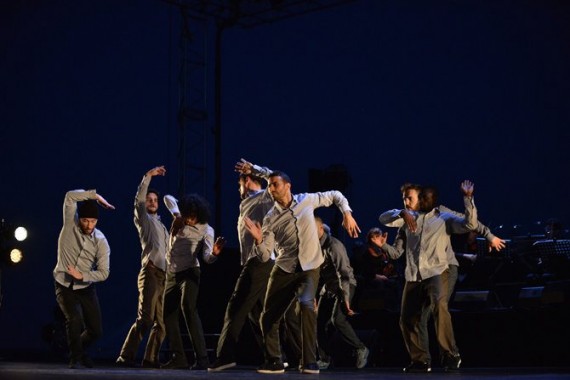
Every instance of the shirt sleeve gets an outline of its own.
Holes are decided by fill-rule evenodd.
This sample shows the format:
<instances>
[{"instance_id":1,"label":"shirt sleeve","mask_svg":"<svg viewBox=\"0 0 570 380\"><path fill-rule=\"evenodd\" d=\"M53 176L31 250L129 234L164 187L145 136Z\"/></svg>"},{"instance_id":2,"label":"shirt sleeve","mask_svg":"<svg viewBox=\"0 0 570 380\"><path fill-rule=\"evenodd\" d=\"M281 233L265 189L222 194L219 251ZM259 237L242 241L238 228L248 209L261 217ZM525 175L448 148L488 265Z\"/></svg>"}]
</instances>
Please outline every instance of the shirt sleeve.
<instances>
[{"instance_id":1,"label":"shirt sleeve","mask_svg":"<svg viewBox=\"0 0 570 380\"><path fill-rule=\"evenodd\" d=\"M216 261L217 257L213 253L214 237L215 233L213 228L208 225L203 240L203 248L202 255L204 262L210 264Z\"/></svg>"},{"instance_id":2,"label":"shirt sleeve","mask_svg":"<svg viewBox=\"0 0 570 380\"><path fill-rule=\"evenodd\" d=\"M93 199L97 199L97 195L96 190L88 190L78 189L76 190L72 190L67 192L65 196L63 208L63 215L64 227L68 226L67 227L76 225L77 219L77 202L82 201Z\"/></svg>"},{"instance_id":3,"label":"shirt sleeve","mask_svg":"<svg viewBox=\"0 0 570 380\"><path fill-rule=\"evenodd\" d=\"M345 302L350 302L350 269L350 265L346 249L344 245L339 241L332 241L331 248L331 258L334 266L338 274L340 282L340 287L342 291L342 295Z\"/></svg>"},{"instance_id":4,"label":"shirt sleeve","mask_svg":"<svg viewBox=\"0 0 570 380\"><path fill-rule=\"evenodd\" d=\"M108 277L110 273L110 248L107 239L98 237L97 240L97 246L96 261L91 271L87 271L86 273L82 273L83 275L83 282L98 282L105 281Z\"/></svg>"},{"instance_id":5,"label":"shirt sleeve","mask_svg":"<svg viewBox=\"0 0 570 380\"><path fill-rule=\"evenodd\" d=\"M476 229L477 234L481 236L490 242L497 237L491 232L490 228L485 225L479 221L478 220L478 225ZM466 216L463 214L450 209L443 205L440 205L438 208L443 212L445 212L455 214L463 218Z\"/></svg>"},{"instance_id":6,"label":"shirt sleeve","mask_svg":"<svg viewBox=\"0 0 570 380\"><path fill-rule=\"evenodd\" d=\"M267 181L269 180L269 175L274 171L267 167L263 167L258 165L252 165L252 169L251 170L253 175L263 178Z\"/></svg>"},{"instance_id":7,"label":"shirt sleeve","mask_svg":"<svg viewBox=\"0 0 570 380\"><path fill-rule=\"evenodd\" d=\"M404 225L404 221L400 214L403 211L400 209L394 209L386 211L379 216L379 219L380 223L381 223L387 227L400 227Z\"/></svg>"},{"instance_id":8,"label":"shirt sleeve","mask_svg":"<svg viewBox=\"0 0 570 380\"><path fill-rule=\"evenodd\" d=\"M137 192L135 196L134 213L134 222L137 227L141 229L141 234L144 234L148 229L150 223L148 217L146 210L146 197L151 178L145 175L142 180L137 189Z\"/></svg>"},{"instance_id":9,"label":"shirt sleeve","mask_svg":"<svg viewBox=\"0 0 570 380\"><path fill-rule=\"evenodd\" d=\"M340 212L344 214L346 211L352 212L347 199L341 192L336 190L330 191L304 194L304 197L310 197L314 208L325 207L331 206L333 204L337 206Z\"/></svg>"},{"instance_id":10,"label":"shirt sleeve","mask_svg":"<svg viewBox=\"0 0 570 380\"><path fill-rule=\"evenodd\" d=\"M475 206L473 197L464 196L465 213L464 217L458 216L462 214L452 213L446 213L450 216L447 219L448 225L450 226L452 233L465 233L471 231L476 230L478 226L477 214L477 210Z\"/></svg>"},{"instance_id":11,"label":"shirt sleeve","mask_svg":"<svg viewBox=\"0 0 570 380\"><path fill-rule=\"evenodd\" d=\"M403 227L399 229L393 245L386 243L380 248L389 255L393 259L398 259L405 251L406 241L406 237L405 232Z\"/></svg>"}]
</instances>

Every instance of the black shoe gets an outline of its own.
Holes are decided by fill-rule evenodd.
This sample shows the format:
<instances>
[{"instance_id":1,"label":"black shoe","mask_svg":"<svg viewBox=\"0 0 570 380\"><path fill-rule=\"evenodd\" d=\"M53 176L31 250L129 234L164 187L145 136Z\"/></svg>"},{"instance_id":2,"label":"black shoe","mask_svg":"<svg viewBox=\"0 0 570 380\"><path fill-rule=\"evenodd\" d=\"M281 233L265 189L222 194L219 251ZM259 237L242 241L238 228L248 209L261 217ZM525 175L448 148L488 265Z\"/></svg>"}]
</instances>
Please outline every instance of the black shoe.
<instances>
[{"instance_id":1,"label":"black shoe","mask_svg":"<svg viewBox=\"0 0 570 380\"><path fill-rule=\"evenodd\" d=\"M84 354L81 359L80 361L83 366L87 368L93 368L94 366L94 364L91 358L85 354Z\"/></svg>"},{"instance_id":2,"label":"black shoe","mask_svg":"<svg viewBox=\"0 0 570 380\"><path fill-rule=\"evenodd\" d=\"M213 364L212 364L208 367L208 371L211 372L221 371L230 368L237 366L235 361L226 361L219 358L215 360Z\"/></svg>"},{"instance_id":3,"label":"black shoe","mask_svg":"<svg viewBox=\"0 0 570 380\"><path fill-rule=\"evenodd\" d=\"M163 369L189 369L189 366L187 362L179 359L171 359L166 363L161 365L160 368Z\"/></svg>"},{"instance_id":4,"label":"black shoe","mask_svg":"<svg viewBox=\"0 0 570 380\"><path fill-rule=\"evenodd\" d=\"M446 355L445 355L442 361L443 367L445 371L458 371L461 363L461 358L459 354L454 355L450 354Z\"/></svg>"},{"instance_id":5,"label":"black shoe","mask_svg":"<svg viewBox=\"0 0 570 380\"><path fill-rule=\"evenodd\" d=\"M273 361L267 361L262 364L257 370L258 373L267 374L271 374L284 373L285 371L283 364L280 360L275 360Z\"/></svg>"},{"instance_id":6,"label":"black shoe","mask_svg":"<svg viewBox=\"0 0 570 380\"><path fill-rule=\"evenodd\" d=\"M158 369L160 368L160 364L158 361L156 362L145 360L144 359L140 367L147 369Z\"/></svg>"},{"instance_id":7,"label":"black shoe","mask_svg":"<svg viewBox=\"0 0 570 380\"><path fill-rule=\"evenodd\" d=\"M403 369L404 372L409 373L426 373L431 372L431 368L430 363L424 362L414 362L412 361L408 366Z\"/></svg>"},{"instance_id":8,"label":"black shoe","mask_svg":"<svg viewBox=\"0 0 570 380\"><path fill-rule=\"evenodd\" d=\"M208 364L206 363L201 363L195 362L190 368L190 370L208 370Z\"/></svg>"},{"instance_id":9,"label":"black shoe","mask_svg":"<svg viewBox=\"0 0 570 380\"><path fill-rule=\"evenodd\" d=\"M137 367L136 366L135 362L131 359L128 359L121 356L120 356L116 359L115 364L120 367L131 368Z\"/></svg>"},{"instance_id":10,"label":"black shoe","mask_svg":"<svg viewBox=\"0 0 570 380\"><path fill-rule=\"evenodd\" d=\"M81 369L85 368L81 363L80 361L75 359L71 359L69 363L68 368L73 369Z\"/></svg>"},{"instance_id":11,"label":"black shoe","mask_svg":"<svg viewBox=\"0 0 570 380\"><path fill-rule=\"evenodd\" d=\"M318 374L320 373L320 369L318 364L316 363L310 363L302 366L301 373L306 374Z\"/></svg>"}]
</instances>

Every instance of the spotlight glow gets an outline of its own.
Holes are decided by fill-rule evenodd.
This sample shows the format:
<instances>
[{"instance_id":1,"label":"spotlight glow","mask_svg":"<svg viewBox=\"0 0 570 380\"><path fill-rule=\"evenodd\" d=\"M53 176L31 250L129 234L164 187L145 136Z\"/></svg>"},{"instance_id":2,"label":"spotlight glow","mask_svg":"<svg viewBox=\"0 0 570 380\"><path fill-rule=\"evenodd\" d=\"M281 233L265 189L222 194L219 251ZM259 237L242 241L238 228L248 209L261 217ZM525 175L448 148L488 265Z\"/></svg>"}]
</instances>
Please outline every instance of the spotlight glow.
<instances>
[{"instance_id":1,"label":"spotlight glow","mask_svg":"<svg viewBox=\"0 0 570 380\"><path fill-rule=\"evenodd\" d=\"M16 248L15 248L10 251L10 258L11 262L15 264L19 263L22 259L23 258L23 254L22 251Z\"/></svg>"},{"instance_id":2,"label":"spotlight glow","mask_svg":"<svg viewBox=\"0 0 570 380\"><path fill-rule=\"evenodd\" d=\"M26 239L27 237L27 230L23 227L19 227L15 229L14 234L15 237L18 241L22 241Z\"/></svg>"}]
</instances>

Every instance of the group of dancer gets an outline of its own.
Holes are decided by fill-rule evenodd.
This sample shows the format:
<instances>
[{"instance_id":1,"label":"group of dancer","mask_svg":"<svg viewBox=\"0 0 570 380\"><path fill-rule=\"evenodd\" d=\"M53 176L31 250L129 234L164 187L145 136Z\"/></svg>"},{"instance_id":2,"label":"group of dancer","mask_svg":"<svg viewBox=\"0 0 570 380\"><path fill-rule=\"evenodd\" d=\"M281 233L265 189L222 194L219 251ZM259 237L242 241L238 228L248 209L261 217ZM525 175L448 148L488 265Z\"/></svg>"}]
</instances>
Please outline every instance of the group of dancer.
<instances>
[{"instance_id":1,"label":"group of dancer","mask_svg":"<svg viewBox=\"0 0 570 380\"><path fill-rule=\"evenodd\" d=\"M326 317L355 352L355 367L366 367L369 351L351 327L348 319L354 312L351 303L357 285L344 244L334 237L322 219L315 215L315 209L335 205L343 215L343 226L351 238L357 238L361 232L345 196L338 191L293 194L291 180L285 172L272 170L241 159L236 165L241 200L237 228L241 258L241 271L227 305L214 361L209 361L197 303L200 280L200 262L213 263L223 250L225 238L216 236L210 224L208 202L197 194L187 194L179 200L170 195L163 196L164 202L174 219L169 230L158 215L160 194L149 186L153 177L167 174L163 166L153 168L144 175L135 195L134 218L142 249L137 317L129 331L116 361L117 366L220 371L235 367L241 329L249 319L265 358L258 373L284 373L287 364L303 373L317 374L331 363L331 351L317 323L317 316L324 312L326 303L330 302ZM404 255L406 259L405 282L401 304L400 327L411 361L404 372L430 372L431 368L427 323L433 317L442 365L446 370L458 370L462 361L455 341L448 304L457 276L457 264L450 242L450 234L475 231L487 238L491 247L501 250L505 241L492 235L488 228L478 222L473 196L474 186L469 180L461 184L465 208L464 213L458 213L438 205L436 188L407 184L401 188L405 208L389 210L380 216L380 222L387 226L399 228L393 244L387 244L387 233L370 234L369 241L394 260ZM65 317L71 368L94 367L85 349L102 334L101 313L94 284L108 278L110 249L104 234L97 227L99 205L108 209L115 208L94 190L73 190L66 194L64 202L64 220L58 243L58 256L54 274L57 301ZM192 367L185 353L180 326L180 311L190 336L194 357ZM159 362L160 348L167 337L171 359L164 363ZM148 339L142 363L136 361L139 346L148 333ZM316 296L320 284L322 288L318 302Z\"/></svg>"}]
</instances>

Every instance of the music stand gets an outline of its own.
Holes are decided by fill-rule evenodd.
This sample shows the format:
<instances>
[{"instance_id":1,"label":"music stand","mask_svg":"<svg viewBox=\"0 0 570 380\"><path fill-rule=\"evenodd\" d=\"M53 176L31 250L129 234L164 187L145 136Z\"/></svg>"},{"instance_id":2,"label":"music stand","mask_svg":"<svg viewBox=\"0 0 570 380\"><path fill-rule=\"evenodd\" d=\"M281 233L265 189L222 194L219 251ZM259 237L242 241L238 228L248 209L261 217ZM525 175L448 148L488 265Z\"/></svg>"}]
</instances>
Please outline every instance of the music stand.
<instances>
[{"instance_id":1,"label":"music stand","mask_svg":"<svg viewBox=\"0 0 570 380\"><path fill-rule=\"evenodd\" d=\"M570 239L559 239L555 240L551 239L543 240L536 241L533 245L541 257L545 257L557 255L566 255L568 258L570 255Z\"/></svg>"},{"instance_id":2,"label":"music stand","mask_svg":"<svg viewBox=\"0 0 570 380\"><path fill-rule=\"evenodd\" d=\"M546 239L537 241L532 245L536 253L540 259L544 267L550 275L555 275L557 279L567 278L569 275L568 271L570 268L570 239Z\"/></svg>"}]
</instances>

